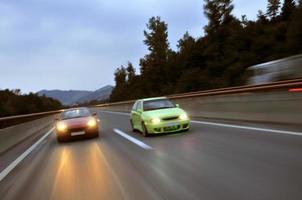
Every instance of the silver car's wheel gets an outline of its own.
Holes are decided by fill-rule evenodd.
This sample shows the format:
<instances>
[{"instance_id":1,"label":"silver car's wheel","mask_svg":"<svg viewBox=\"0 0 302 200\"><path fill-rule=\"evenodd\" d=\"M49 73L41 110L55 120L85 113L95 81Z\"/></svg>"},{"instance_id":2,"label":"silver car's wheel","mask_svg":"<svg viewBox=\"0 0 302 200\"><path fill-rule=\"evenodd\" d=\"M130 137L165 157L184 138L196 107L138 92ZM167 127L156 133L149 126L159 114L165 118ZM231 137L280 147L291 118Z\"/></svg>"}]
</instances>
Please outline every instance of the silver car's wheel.
<instances>
[{"instance_id":1,"label":"silver car's wheel","mask_svg":"<svg viewBox=\"0 0 302 200\"><path fill-rule=\"evenodd\" d=\"M68 140L67 136L57 136L57 141L60 143L65 142L69 141Z\"/></svg>"}]
</instances>

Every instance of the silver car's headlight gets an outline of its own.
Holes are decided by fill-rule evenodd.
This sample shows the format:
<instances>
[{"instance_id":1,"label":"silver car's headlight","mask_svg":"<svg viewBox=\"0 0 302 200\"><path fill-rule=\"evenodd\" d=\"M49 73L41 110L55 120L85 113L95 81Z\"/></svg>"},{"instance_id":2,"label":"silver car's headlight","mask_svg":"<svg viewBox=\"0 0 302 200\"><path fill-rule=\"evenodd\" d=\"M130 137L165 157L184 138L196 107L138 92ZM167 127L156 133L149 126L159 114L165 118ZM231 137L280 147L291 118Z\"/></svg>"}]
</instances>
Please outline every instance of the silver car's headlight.
<instances>
[{"instance_id":1,"label":"silver car's headlight","mask_svg":"<svg viewBox=\"0 0 302 200\"><path fill-rule=\"evenodd\" d=\"M94 127L98 126L97 125L97 120L93 118L89 119L89 121L87 122L87 126L91 128Z\"/></svg>"},{"instance_id":2,"label":"silver car's headlight","mask_svg":"<svg viewBox=\"0 0 302 200\"><path fill-rule=\"evenodd\" d=\"M68 128L66 123L62 122L58 122L56 125L57 130L60 132L65 132L67 129Z\"/></svg>"}]
</instances>

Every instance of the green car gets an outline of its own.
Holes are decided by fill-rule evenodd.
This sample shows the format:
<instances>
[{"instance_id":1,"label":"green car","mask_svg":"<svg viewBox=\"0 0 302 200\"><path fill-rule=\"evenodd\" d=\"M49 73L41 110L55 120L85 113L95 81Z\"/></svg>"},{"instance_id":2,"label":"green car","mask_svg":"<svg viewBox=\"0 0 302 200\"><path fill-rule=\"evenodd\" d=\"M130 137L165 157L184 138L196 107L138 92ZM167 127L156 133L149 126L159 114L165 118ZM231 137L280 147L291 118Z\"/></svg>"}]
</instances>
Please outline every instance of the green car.
<instances>
[{"instance_id":1,"label":"green car","mask_svg":"<svg viewBox=\"0 0 302 200\"><path fill-rule=\"evenodd\" d=\"M133 131L137 130L142 132L144 136L148 136L150 134L168 133L172 132L181 131L185 131L189 130L190 126L190 120L186 112L173 103L166 97L162 97L158 98L152 98L137 100L133 106L130 117L130 121Z\"/></svg>"}]
</instances>

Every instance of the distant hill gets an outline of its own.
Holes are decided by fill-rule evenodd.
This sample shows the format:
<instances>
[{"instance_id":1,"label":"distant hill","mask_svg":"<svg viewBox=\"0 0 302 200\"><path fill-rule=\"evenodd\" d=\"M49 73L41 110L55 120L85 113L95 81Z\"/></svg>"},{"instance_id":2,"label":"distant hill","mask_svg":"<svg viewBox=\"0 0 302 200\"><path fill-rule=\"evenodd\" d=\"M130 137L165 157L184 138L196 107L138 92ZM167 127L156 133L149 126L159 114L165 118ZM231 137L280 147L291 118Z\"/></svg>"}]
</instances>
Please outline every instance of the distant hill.
<instances>
[{"instance_id":1,"label":"distant hill","mask_svg":"<svg viewBox=\"0 0 302 200\"><path fill-rule=\"evenodd\" d=\"M37 93L37 94L41 96L43 95L59 100L62 104L67 105L71 105L75 103L84 103L89 102L94 100L99 101L103 101L108 100L110 96L113 89L113 86L108 85L106 86L101 88L95 91L72 90L64 91L66 90L42 90Z\"/></svg>"},{"instance_id":2,"label":"distant hill","mask_svg":"<svg viewBox=\"0 0 302 200\"><path fill-rule=\"evenodd\" d=\"M113 86L108 85L106 86L101 88L87 95L80 98L75 102L79 103L83 103L93 101L93 100L100 101L108 100L109 99L113 89Z\"/></svg>"},{"instance_id":3,"label":"distant hill","mask_svg":"<svg viewBox=\"0 0 302 200\"><path fill-rule=\"evenodd\" d=\"M41 96L43 95L59 100L62 104L67 105L73 104L75 102L79 99L83 97L92 93L92 91L73 90L67 90L69 91L61 90L42 90L37 93L37 94Z\"/></svg>"}]
</instances>

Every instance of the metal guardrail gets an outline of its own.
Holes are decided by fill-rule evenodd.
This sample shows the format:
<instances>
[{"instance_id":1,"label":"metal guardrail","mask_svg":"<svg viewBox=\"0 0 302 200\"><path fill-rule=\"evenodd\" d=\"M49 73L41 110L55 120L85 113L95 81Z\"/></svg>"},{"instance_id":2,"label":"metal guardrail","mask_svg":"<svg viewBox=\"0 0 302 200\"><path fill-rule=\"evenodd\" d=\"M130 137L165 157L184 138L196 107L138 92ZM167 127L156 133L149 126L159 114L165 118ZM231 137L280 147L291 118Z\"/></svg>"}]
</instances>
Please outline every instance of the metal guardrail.
<instances>
[{"instance_id":1,"label":"metal guardrail","mask_svg":"<svg viewBox=\"0 0 302 200\"><path fill-rule=\"evenodd\" d=\"M22 123L33 120L41 118L47 116L60 113L64 110L56 110L58 111L54 111L44 112L36 113L21 115L5 117L0 118L0 129L3 128L10 126L11 126Z\"/></svg>"},{"instance_id":2,"label":"metal guardrail","mask_svg":"<svg viewBox=\"0 0 302 200\"><path fill-rule=\"evenodd\" d=\"M284 81L280 81L267 84L259 85L250 85L233 87L216 89L211 90L192 92L179 94L171 95L166 96L171 99L177 99L193 97L204 96L222 95L227 94L234 94L252 92L260 92L276 90L280 90L289 89L295 87L302 87L302 78L297 78L299 79L295 79ZM96 105L91 106L93 107L106 107L111 106L122 105L132 103L133 103L137 100L128 100L127 101L115 102L111 103L107 103Z\"/></svg>"},{"instance_id":3,"label":"metal guardrail","mask_svg":"<svg viewBox=\"0 0 302 200\"><path fill-rule=\"evenodd\" d=\"M202 91L185 93L166 96L171 99L177 99L194 97L205 96L221 95L230 94L247 93L252 92L261 92L270 91L287 90L291 88L298 87L302 87L302 77L297 79L290 80L284 81L280 81L272 83L260 85L251 85L234 87L217 89ZM12 116L0 118L0 128L2 128L29 121L53 114L58 114L64 110L56 110L58 111L53 111L38 113L28 114L24 115ZM96 105L92 105L89 107L105 107L121 105L129 104L134 103L135 100L130 100L126 101L116 102L111 103L107 103Z\"/></svg>"}]
</instances>

